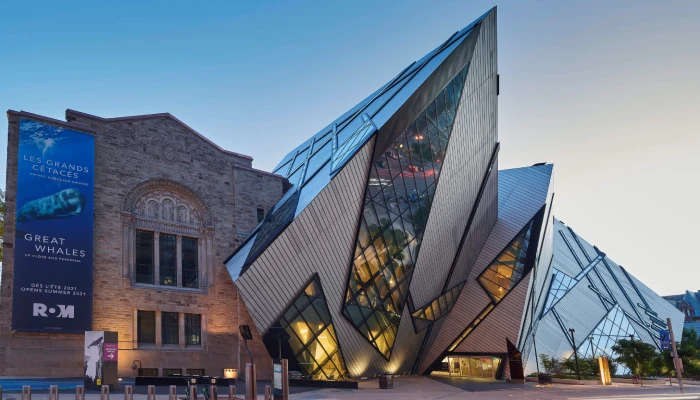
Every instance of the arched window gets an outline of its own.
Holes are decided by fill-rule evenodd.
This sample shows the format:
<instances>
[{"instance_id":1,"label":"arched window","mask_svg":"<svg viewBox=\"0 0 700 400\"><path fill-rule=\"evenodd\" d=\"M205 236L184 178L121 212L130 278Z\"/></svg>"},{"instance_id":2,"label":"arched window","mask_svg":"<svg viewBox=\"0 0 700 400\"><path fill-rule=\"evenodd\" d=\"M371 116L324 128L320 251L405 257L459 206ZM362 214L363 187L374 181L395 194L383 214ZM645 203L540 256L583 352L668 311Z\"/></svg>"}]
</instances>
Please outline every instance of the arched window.
<instances>
[{"instance_id":1,"label":"arched window","mask_svg":"<svg viewBox=\"0 0 700 400\"><path fill-rule=\"evenodd\" d=\"M262 206L258 206L257 209L257 223L258 223L262 222L265 216L264 208Z\"/></svg>"},{"instance_id":2,"label":"arched window","mask_svg":"<svg viewBox=\"0 0 700 400\"><path fill-rule=\"evenodd\" d=\"M174 181L163 179L155 179L140 183L130 190L125 197L122 209L124 232L124 276L130 278L132 285L154 285L165 287L204 290L213 279L210 278L213 246L213 227L212 218L206 205L194 191Z\"/></svg>"}]
</instances>

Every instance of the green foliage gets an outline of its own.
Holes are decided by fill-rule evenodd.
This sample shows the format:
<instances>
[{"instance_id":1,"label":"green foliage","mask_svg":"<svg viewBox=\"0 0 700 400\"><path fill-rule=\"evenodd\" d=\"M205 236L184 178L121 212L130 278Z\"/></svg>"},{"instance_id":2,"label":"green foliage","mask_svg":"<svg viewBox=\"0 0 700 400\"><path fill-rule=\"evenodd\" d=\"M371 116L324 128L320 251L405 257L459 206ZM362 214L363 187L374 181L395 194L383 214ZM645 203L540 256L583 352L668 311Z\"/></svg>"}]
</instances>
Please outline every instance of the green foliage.
<instances>
[{"instance_id":1,"label":"green foliage","mask_svg":"<svg viewBox=\"0 0 700 400\"><path fill-rule=\"evenodd\" d=\"M617 361L626 366L633 374L637 375L641 383L641 378L652 373L654 359L658 357L655 346L646 343L639 340L634 340L620 339L616 344L612 346L612 350L618 354Z\"/></svg>"},{"instance_id":2,"label":"green foliage","mask_svg":"<svg viewBox=\"0 0 700 400\"><path fill-rule=\"evenodd\" d=\"M540 360L543 367L546 373L553 375L560 375L563 371L563 367L561 361L545 354L540 354Z\"/></svg>"},{"instance_id":3,"label":"green foliage","mask_svg":"<svg viewBox=\"0 0 700 400\"><path fill-rule=\"evenodd\" d=\"M677 348L679 357L682 358L684 370L684 375L690 377L700 377L700 339L697 332L693 329L684 329L681 341Z\"/></svg>"},{"instance_id":4,"label":"green foliage","mask_svg":"<svg viewBox=\"0 0 700 400\"><path fill-rule=\"evenodd\" d=\"M672 355L670 351L664 351L660 353L656 353L656 355L652 361L652 374L660 376L675 376L675 368Z\"/></svg>"}]
</instances>

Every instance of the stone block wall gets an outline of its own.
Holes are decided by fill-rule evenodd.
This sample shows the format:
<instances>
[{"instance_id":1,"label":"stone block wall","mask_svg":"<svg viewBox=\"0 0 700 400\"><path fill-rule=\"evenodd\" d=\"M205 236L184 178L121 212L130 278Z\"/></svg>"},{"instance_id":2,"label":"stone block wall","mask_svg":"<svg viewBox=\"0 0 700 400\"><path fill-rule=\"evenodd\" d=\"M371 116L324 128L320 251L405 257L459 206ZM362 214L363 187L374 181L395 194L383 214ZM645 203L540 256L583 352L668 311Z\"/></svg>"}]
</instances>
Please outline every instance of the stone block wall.
<instances>
[{"instance_id":1,"label":"stone block wall","mask_svg":"<svg viewBox=\"0 0 700 400\"><path fill-rule=\"evenodd\" d=\"M189 368L203 368L208 375L220 375L223 368L241 368L248 360L247 352L239 339L238 324L253 324L223 263L239 243L257 224L257 206L263 206L266 212L281 198L286 183L282 177L252 168L252 158L223 150L169 114L105 119L69 110L65 114L69 123L8 111L9 124L4 255L0 299L0 376L83 376L83 335L15 332L11 330L15 197L17 182L18 137L20 116L95 132L95 242L93 300L93 330L117 331L119 335L119 376L133 376L132 362L138 359L144 368ZM128 244L123 234L124 218L123 202L128 192L138 184L155 179L171 181L189 189L203 202L212 217L211 240L200 260L205 260L208 270L201 290L135 285L129 273ZM142 349L136 344L135 313L138 309L144 310L198 313L203 315L202 346L198 348L184 347ZM250 345L259 366L259 379L270 378L271 362L258 332L254 332L255 340Z\"/></svg>"}]
</instances>

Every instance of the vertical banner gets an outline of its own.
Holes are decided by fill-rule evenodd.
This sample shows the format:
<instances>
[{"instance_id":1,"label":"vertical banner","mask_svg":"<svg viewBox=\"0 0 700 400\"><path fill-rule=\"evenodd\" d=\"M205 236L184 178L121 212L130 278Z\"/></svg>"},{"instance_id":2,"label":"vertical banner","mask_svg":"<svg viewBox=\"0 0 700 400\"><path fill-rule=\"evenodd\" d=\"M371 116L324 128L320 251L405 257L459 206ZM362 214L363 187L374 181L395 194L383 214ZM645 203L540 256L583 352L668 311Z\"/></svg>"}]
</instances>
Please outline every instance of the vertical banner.
<instances>
[{"instance_id":1,"label":"vertical banner","mask_svg":"<svg viewBox=\"0 0 700 400\"><path fill-rule=\"evenodd\" d=\"M63 332L81 333L92 329L93 244L94 236L94 139L92 135L21 117L19 133L18 168L14 254L14 272L12 329L18 331Z\"/></svg>"}]
</instances>

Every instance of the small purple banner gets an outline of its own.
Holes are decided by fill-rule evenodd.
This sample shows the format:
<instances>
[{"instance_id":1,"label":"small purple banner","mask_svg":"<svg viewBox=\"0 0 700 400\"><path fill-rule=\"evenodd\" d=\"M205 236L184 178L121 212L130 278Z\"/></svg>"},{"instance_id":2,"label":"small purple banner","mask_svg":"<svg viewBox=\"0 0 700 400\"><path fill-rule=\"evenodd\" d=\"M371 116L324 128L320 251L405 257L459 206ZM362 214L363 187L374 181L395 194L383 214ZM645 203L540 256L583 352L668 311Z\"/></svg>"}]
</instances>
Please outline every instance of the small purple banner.
<instances>
[{"instance_id":1,"label":"small purple banner","mask_svg":"<svg viewBox=\"0 0 700 400\"><path fill-rule=\"evenodd\" d=\"M116 343L104 343L103 348L103 360L106 361L115 361L115 363L118 359L118 344Z\"/></svg>"}]
</instances>

